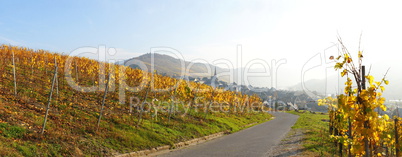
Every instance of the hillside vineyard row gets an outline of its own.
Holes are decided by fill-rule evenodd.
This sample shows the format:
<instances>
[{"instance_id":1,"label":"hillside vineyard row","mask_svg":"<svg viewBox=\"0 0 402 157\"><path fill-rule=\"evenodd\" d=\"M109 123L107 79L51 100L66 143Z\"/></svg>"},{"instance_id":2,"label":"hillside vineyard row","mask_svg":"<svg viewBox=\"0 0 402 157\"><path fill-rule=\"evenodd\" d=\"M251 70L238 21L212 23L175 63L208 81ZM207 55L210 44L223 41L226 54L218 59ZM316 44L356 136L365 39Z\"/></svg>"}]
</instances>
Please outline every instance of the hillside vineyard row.
<instances>
[{"instance_id":1,"label":"hillside vineyard row","mask_svg":"<svg viewBox=\"0 0 402 157\"><path fill-rule=\"evenodd\" d=\"M93 100L101 101L104 92L107 79L110 74L109 90L106 101L105 118L109 118L123 114L141 114L146 113L150 116L156 116L160 110L169 112L169 117L177 113L170 113L173 108L176 112L180 111L179 115L184 115L186 111L196 111L200 114L215 111L225 112L233 114L244 114L251 111L261 111L263 107L259 97L246 95L239 92L229 91L212 87L207 85L164 76L154 73L145 72L138 69L133 69L125 66L106 63L101 63L97 61L82 57L75 57L63 55L42 50L36 50L13 46L3 45L0 48L0 94L3 100L12 99L17 101L17 103L25 104L24 107L42 111L48 99L49 93L51 86L55 63L58 65L56 91L51 107L52 108L51 117L62 119L63 115L58 108L62 107L73 106L78 103L82 111L88 110L99 111L100 104L93 104ZM16 91L13 89L13 52L15 57ZM73 89L67 79L71 79L76 86L85 87L80 90ZM41 127L33 124L31 128L35 130ZM87 91L91 87L96 91ZM162 116L159 120L164 120ZM14 96L15 91L18 95ZM81 97L85 99L77 99Z\"/></svg>"}]
</instances>

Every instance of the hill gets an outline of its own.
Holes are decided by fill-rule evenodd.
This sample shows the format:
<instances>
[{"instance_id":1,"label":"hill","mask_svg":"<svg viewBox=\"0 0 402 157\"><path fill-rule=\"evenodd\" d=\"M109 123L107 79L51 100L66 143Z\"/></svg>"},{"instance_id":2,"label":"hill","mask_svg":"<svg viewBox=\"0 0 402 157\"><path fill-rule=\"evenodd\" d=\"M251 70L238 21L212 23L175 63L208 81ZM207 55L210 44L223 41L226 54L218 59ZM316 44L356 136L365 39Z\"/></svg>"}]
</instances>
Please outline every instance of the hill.
<instances>
[{"instance_id":1,"label":"hill","mask_svg":"<svg viewBox=\"0 0 402 157\"><path fill-rule=\"evenodd\" d=\"M299 91L304 91L310 95L311 97L315 98L318 96L333 95L342 94L343 92L344 86L344 82L346 82L346 78L344 77L340 77L336 75L332 75L327 78L321 79L315 79L307 80L303 83L299 83L295 85L289 87L290 90ZM384 91L383 96L388 100L400 100L400 95L401 89L398 87L402 86L402 83L397 80L402 80L402 77L394 74L393 76L387 76L387 79L390 78L390 85L386 86L386 90ZM304 85L304 90L303 88Z\"/></svg>"},{"instance_id":2,"label":"hill","mask_svg":"<svg viewBox=\"0 0 402 157\"><path fill-rule=\"evenodd\" d=\"M265 120L271 116L261 112L247 112L253 109L246 103L262 101L257 97L229 91L215 90L209 86L192 82L188 82L161 75L155 75L136 69L127 68L117 65L103 63L85 58L68 56L43 51L5 45L0 45L0 156L108 156L168 145L223 131L236 132L251 123L267 121ZM49 110L45 127L44 125L47 108ZM214 102L223 106L209 106ZM109 86L109 90L104 89Z\"/></svg>"},{"instance_id":3,"label":"hill","mask_svg":"<svg viewBox=\"0 0 402 157\"><path fill-rule=\"evenodd\" d=\"M328 95L326 96L333 94L339 94L343 92L344 84L345 80L347 79L336 75L331 75L326 78L322 79L316 79L306 80L305 82L289 87L290 90L295 90L304 91L314 98L317 98L317 96L324 97L322 96Z\"/></svg>"},{"instance_id":4,"label":"hill","mask_svg":"<svg viewBox=\"0 0 402 157\"><path fill-rule=\"evenodd\" d=\"M164 54L152 53L154 54L148 53L138 57L132 58L125 61L126 62L133 60L138 60L143 62L147 66L148 72L151 72L152 58L154 62L153 66L158 73L170 76L180 76L201 77L210 77L214 75L214 70L216 69L218 74L219 73L223 71L227 71L225 69L209 64L199 63L195 63L186 61ZM138 65L131 65L132 68L138 68ZM182 70L182 63L184 67L184 68L183 72ZM189 67L191 66L191 68L189 69L185 69Z\"/></svg>"},{"instance_id":5,"label":"hill","mask_svg":"<svg viewBox=\"0 0 402 157\"><path fill-rule=\"evenodd\" d=\"M125 60L122 64L126 63L130 61L141 61L147 66L148 72L151 72L152 59L154 60L153 65L155 70L160 74L177 78L183 76L188 77L192 80L196 79L210 79L215 73L215 69L218 75L218 79L227 83L228 84L234 83L240 84L238 77L241 73L241 77L244 77L243 74L244 71L255 72L263 72L267 71L270 72L270 69L254 68L248 69L231 67L235 69L223 68L216 66L212 65L208 63L204 63L190 62L164 54L152 53L148 53L140 56ZM272 78L268 77L270 76L265 77L257 76L259 77L250 76L247 78L243 78L241 85L260 87L271 87L272 85L270 83ZM135 64L129 66L135 68L139 68L139 66ZM229 74L233 76L231 81ZM184 67L184 71L182 71L182 66ZM244 80L247 79L247 81Z\"/></svg>"}]
</instances>

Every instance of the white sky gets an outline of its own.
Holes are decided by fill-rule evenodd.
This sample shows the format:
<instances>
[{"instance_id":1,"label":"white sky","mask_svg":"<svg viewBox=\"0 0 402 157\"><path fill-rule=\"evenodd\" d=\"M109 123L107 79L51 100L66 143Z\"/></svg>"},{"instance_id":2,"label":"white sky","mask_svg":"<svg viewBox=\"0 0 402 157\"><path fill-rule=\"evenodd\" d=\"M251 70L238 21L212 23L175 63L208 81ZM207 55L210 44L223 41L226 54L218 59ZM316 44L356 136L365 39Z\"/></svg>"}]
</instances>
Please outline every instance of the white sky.
<instances>
[{"instance_id":1,"label":"white sky","mask_svg":"<svg viewBox=\"0 0 402 157\"><path fill-rule=\"evenodd\" d=\"M133 57L149 52L152 47L166 46L179 50L187 61L198 59L206 60L211 63L216 60L225 59L232 61L236 67L236 49L238 44L242 45L243 65L254 59L262 59L271 65L272 60L286 60L286 64L282 64L278 69L276 87L283 88L294 85L300 82L304 73L305 79L322 78L327 77L324 70L334 64L325 62L330 53L337 53L334 49L325 50L337 41L338 34L342 37L352 54L357 52L359 37L362 32L362 48L365 53L365 64L372 67L372 74L378 78L390 67L389 78L392 84L402 82L402 62L400 62L402 51L399 46L402 41L402 1L355 1L339 0L335 1L319 0L288 0L284 1L264 0L227 0L217 1L213 0L197 1L113 1L109 0L97 1L70 1L54 2L45 0L41 3L29 2L10 1L0 7L0 43L12 44L60 52L69 53L78 48L87 46L96 47L100 45L117 48L116 58L124 59ZM332 69L328 68L328 75L336 74ZM303 72L303 66L311 70Z\"/></svg>"}]
</instances>

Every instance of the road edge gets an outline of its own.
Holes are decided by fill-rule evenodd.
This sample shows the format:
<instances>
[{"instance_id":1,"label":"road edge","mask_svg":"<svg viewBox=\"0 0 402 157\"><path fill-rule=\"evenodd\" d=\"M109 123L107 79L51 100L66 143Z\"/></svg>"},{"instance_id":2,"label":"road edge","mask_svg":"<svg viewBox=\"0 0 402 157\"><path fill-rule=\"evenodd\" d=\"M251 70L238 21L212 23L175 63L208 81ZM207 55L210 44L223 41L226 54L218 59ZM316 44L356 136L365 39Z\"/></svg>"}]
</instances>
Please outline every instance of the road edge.
<instances>
[{"instance_id":1,"label":"road edge","mask_svg":"<svg viewBox=\"0 0 402 157\"><path fill-rule=\"evenodd\" d=\"M209 141L216 139L225 135L234 133L233 131L232 133L228 130L220 132L201 137L182 142L176 143L172 146L170 145L166 145L153 148L149 149L122 154L113 155L116 157L135 157L150 156L154 156L164 154L173 151L177 150L196 145ZM260 123L255 122L250 124L244 125L242 129L237 131L237 132L251 127L260 124L267 122L274 119L276 117L272 116L270 119L266 119L266 120Z\"/></svg>"}]
</instances>

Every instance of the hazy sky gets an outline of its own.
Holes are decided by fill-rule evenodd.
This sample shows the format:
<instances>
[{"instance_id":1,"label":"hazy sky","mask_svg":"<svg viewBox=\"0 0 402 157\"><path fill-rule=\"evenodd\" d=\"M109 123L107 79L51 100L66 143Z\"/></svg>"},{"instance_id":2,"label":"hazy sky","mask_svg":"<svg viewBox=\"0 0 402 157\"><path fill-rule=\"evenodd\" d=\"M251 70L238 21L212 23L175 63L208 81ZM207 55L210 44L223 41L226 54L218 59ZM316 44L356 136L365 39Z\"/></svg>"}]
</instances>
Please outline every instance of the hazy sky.
<instances>
[{"instance_id":1,"label":"hazy sky","mask_svg":"<svg viewBox=\"0 0 402 157\"><path fill-rule=\"evenodd\" d=\"M154 1L116 1L112 0L92 1L24 1L14 0L12 1L2 1L0 7L0 43L24 46L37 49L46 49L51 51L69 53L78 48L87 46L96 47L103 45L117 49L116 57L121 58L131 58L150 51L150 48L164 46L173 48L180 52L186 60L203 59L211 63L216 60L226 59L232 61L235 67L243 66L250 61L257 58L266 61L272 68L272 60L286 60L285 64L280 65L276 75L277 85L266 85L282 88L296 84L302 80L303 75L305 79L320 78L335 74L332 68L327 69L329 73L325 75L325 68L334 65L326 62L331 53L337 53L335 48L329 48L337 39L338 33L353 53L357 52L359 37L362 32L362 48L365 53L365 65L372 65L372 73L379 77L391 66L389 77L391 82L401 82L402 76L401 48L402 38L402 2L396 1L325 1L321 0L309 1L295 0L291 1L257 0L216 0L170 1L166 0ZM236 50L239 43L242 47L243 61L242 65L236 63Z\"/></svg>"}]
</instances>

